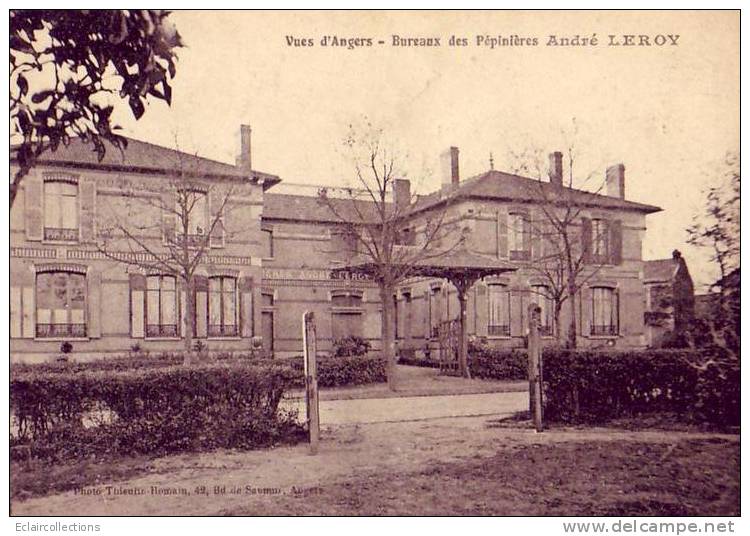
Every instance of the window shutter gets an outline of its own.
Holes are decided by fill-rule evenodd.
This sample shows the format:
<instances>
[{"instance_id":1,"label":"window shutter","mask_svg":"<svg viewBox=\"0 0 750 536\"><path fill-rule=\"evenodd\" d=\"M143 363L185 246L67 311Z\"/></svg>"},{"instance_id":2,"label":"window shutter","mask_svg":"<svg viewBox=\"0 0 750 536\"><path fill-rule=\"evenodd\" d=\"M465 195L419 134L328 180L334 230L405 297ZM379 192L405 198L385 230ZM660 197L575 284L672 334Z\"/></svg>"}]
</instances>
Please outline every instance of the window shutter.
<instances>
[{"instance_id":1,"label":"window shutter","mask_svg":"<svg viewBox=\"0 0 750 536\"><path fill-rule=\"evenodd\" d=\"M36 274L32 268L23 271L21 279L22 289L21 293L22 311L21 325L22 329L22 337L34 339L35 335L35 321L36 317L35 306L35 296Z\"/></svg>"},{"instance_id":2,"label":"window shutter","mask_svg":"<svg viewBox=\"0 0 750 536\"><path fill-rule=\"evenodd\" d=\"M180 281L179 286L180 290L179 317L179 321L180 337L185 337L187 330L187 316L186 311L187 303L186 301L187 297L186 286L183 281Z\"/></svg>"},{"instance_id":3,"label":"window shutter","mask_svg":"<svg viewBox=\"0 0 750 536\"><path fill-rule=\"evenodd\" d=\"M29 174L23 181L25 205L25 217L26 239L32 241L41 241L43 238L43 182L41 178L35 174Z\"/></svg>"},{"instance_id":4,"label":"window shutter","mask_svg":"<svg viewBox=\"0 0 750 536\"><path fill-rule=\"evenodd\" d=\"M240 333L242 338L249 338L253 336L253 297L252 293L253 287L253 277L245 276L239 278L238 285L238 289L240 296Z\"/></svg>"},{"instance_id":5,"label":"window shutter","mask_svg":"<svg viewBox=\"0 0 750 536\"><path fill-rule=\"evenodd\" d=\"M543 231L541 215L534 211L529 213L529 219L526 223L529 229L531 242L530 247L532 259L540 259L542 256L542 238L541 236Z\"/></svg>"},{"instance_id":6,"label":"window shutter","mask_svg":"<svg viewBox=\"0 0 750 536\"><path fill-rule=\"evenodd\" d=\"M514 290L510 292L510 305L509 309L510 333L514 337L522 336L524 333L523 319L524 321L524 297L521 292Z\"/></svg>"},{"instance_id":7,"label":"window shutter","mask_svg":"<svg viewBox=\"0 0 750 536\"><path fill-rule=\"evenodd\" d=\"M498 258L508 258L508 212L503 208L498 211L497 216L497 254Z\"/></svg>"},{"instance_id":8,"label":"window shutter","mask_svg":"<svg viewBox=\"0 0 750 536\"><path fill-rule=\"evenodd\" d=\"M584 337L589 337L591 332L591 325L593 321L593 293L591 287L585 287L580 290L578 298L580 299L581 305L578 312L581 317L580 319L581 335Z\"/></svg>"},{"instance_id":9,"label":"window shutter","mask_svg":"<svg viewBox=\"0 0 750 536\"><path fill-rule=\"evenodd\" d=\"M101 272L92 268L87 275L87 293L88 306L87 333L90 338L101 338Z\"/></svg>"},{"instance_id":10,"label":"window shutter","mask_svg":"<svg viewBox=\"0 0 750 536\"><path fill-rule=\"evenodd\" d=\"M131 317L130 321L132 338L144 338L145 332L145 314L144 309L146 282L146 277L141 274L129 274L130 296L130 307Z\"/></svg>"},{"instance_id":11,"label":"window shutter","mask_svg":"<svg viewBox=\"0 0 750 536\"><path fill-rule=\"evenodd\" d=\"M483 282L476 285L476 331L477 335L486 337L488 334L488 317L489 307L487 287Z\"/></svg>"},{"instance_id":12,"label":"window shutter","mask_svg":"<svg viewBox=\"0 0 750 536\"><path fill-rule=\"evenodd\" d=\"M619 288L615 288L613 292L613 302L614 312L613 316L615 324L616 329L615 331L618 335L621 334L620 313L620 292Z\"/></svg>"},{"instance_id":13,"label":"window shutter","mask_svg":"<svg viewBox=\"0 0 750 536\"><path fill-rule=\"evenodd\" d=\"M618 265L622 264L622 251L623 239L622 222L619 220L610 221L610 248L611 264Z\"/></svg>"},{"instance_id":14,"label":"window shutter","mask_svg":"<svg viewBox=\"0 0 750 536\"><path fill-rule=\"evenodd\" d=\"M89 178L85 178L79 182L79 195L80 199L79 203L80 209L79 225L80 231L80 241L84 243L89 243L94 242L96 237L95 222L96 198L96 183L94 179Z\"/></svg>"},{"instance_id":15,"label":"window shutter","mask_svg":"<svg viewBox=\"0 0 750 536\"><path fill-rule=\"evenodd\" d=\"M22 307L22 287L10 287L10 338L20 338L22 335L22 316L23 312Z\"/></svg>"},{"instance_id":16,"label":"window shutter","mask_svg":"<svg viewBox=\"0 0 750 536\"><path fill-rule=\"evenodd\" d=\"M177 219L175 211L177 203L176 192L170 189L169 191L163 192L161 195L162 213L162 235L164 243L174 243L175 231L177 223Z\"/></svg>"},{"instance_id":17,"label":"window shutter","mask_svg":"<svg viewBox=\"0 0 750 536\"><path fill-rule=\"evenodd\" d=\"M582 218L581 223L581 236L583 252L583 259L585 263L592 263L592 224L590 218Z\"/></svg>"},{"instance_id":18,"label":"window shutter","mask_svg":"<svg viewBox=\"0 0 750 536\"><path fill-rule=\"evenodd\" d=\"M221 209L224 201L223 193L216 188L212 188L209 193L209 214L210 212L209 226L213 226L210 236L210 248L222 248L225 244L225 215L226 211Z\"/></svg>"},{"instance_id":19,"label":"window shutter","mask_svg":"<svg viewBox=\"0 0 750 536\"><path fill-rule=\"evenodd\" d=\"M195 305L195 336L198 338L205 338L207 334L208 297L208 278L205 276L194 276L194 283L196 292Z\"/></svg>"}]
</instances>

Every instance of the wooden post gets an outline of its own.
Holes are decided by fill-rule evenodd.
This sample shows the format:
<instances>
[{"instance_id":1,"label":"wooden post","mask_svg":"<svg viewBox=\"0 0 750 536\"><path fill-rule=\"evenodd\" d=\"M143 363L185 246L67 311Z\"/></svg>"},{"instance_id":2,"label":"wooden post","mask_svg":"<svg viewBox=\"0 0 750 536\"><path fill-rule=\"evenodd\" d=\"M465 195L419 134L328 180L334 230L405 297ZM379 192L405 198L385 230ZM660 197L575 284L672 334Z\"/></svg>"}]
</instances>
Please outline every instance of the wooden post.
<instances>
[{"instance_id":1,"label":"wooden post","mask_svg":"<svg viewBox=\"0 0 750 536\"><path fill-rule=\"evenodd\" d=\"M541 309L537 304L533 303L528 306L528 364L530 388L530 410L536 432L542 432L543 428L542 417L541 360L541 344L539 332L540 315Z\"/></svg>"},{"instance_id":2,"label":"wooden post","mask_svg":"<svg viewBox=\"0 0 750 536\"><path fill-rule=\"evenodd\" d=\"M316 338L316 330L315 326L314 313L306 311L303 316L304 371L305 373L307 423L309 432L310 454L317 455L320 432L319 413L318 387L317 383Z\"/></svg>"},{"instance_id":3,"label":"wooden post","mask_svg":"<svg viewBox=\"0 0 750 536\"><path fill-rule=\"evenodd\" d=\"M465 378L471 378L471 376L468 364L468 343L466 299L465 288L462 286L458 288L458 297L460 310L459 325L459 363L460 375Z\"/></svg>"}]
</instances>

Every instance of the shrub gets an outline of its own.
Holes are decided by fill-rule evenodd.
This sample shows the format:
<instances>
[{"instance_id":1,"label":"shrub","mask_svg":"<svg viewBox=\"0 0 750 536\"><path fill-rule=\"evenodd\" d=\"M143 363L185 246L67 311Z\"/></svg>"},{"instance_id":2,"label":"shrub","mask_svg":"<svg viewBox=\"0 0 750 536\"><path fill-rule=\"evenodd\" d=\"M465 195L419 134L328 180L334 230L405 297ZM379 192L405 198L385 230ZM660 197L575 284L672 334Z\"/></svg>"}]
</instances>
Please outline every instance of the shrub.
<instances>
[{"instance_id":1,"label":"shrub","mask_svg":"<svg viewBox=\"0 0 750 536\"><path fill-rule=\"evenodd\" d=\"M528 378L527 354L525 350L493 348L480 341L470 341L468 352L469 369L473 378L484 379L513 380L523 380Z\"/></svg>"},{"instance_id":2,"label":"shrub","mask_svg":"<svg viewBox=\"0 0 750 536\"><path fill-rule=\"evenodd\" d=\"M404 365L423 367L430 368L440 368L440 362L426 357L422 358L418 357L413 353L411 355L402 353L398 359L398 363Z\"/></svg>"},{"instance_id":3,"label":"shrub","mask_svg":"<svg viewBox=\"0 0 750 536\"><path fill-rule=\"evenodd\" d=\"M370 342L361 337L355 336L350 336L339 339L333 341L334 356L338 357L355 356L362 356L367 354L371 348Z\"/></svg>"},{"instance_id":4,"label":"shrub","mask_svg":"<svg viewBox=\"0 0 750 536\"><path fill-rule=\"evenodd\" d=\"M336 357L332 356L317 358L318 382L318 387L335 387L386 382L386 360L379 356L366 356ZM302 355L277 361L285 362L294 372L294 386L299 387L304 387L304 361Z\"/></svg>"},{"instance_id":5,"label":"shrub","mask_svg":"<svg viewBox=\"0 0 750 536\"><path fill-rule=\"evenodd\" d=\"M296 415L279 413L278 406L284 391L293 383L293 375L289 368L215 364L190 367L167 367L156 369L133 369L123 372L108 370L66 373L44 371L13 374L10 384L10 406L13 419L11 451L19 451L18 446L27 445L32 456L48 459L60 459L101 454L164 454L183 451L219 448L257 448L295 437L302 430L296 423Z\"/></svg>"},{"instance_id":6,"label":"shrub","mask_svg":"<svg viewBox=\"0 0 750 536\"><path fill-rule=\"evenodd\" d=\"M545 420L569 423L595 423L617 418L659 412L677 413L690 422L708 422L720 425L739 425L739 368L716 364L710 364L702 368L690 363L705 362L712 356L703 351L689 350L655 350L614 352L570 351L557 349L545 351L543 365Z\"/></svg>"}]
</instances>

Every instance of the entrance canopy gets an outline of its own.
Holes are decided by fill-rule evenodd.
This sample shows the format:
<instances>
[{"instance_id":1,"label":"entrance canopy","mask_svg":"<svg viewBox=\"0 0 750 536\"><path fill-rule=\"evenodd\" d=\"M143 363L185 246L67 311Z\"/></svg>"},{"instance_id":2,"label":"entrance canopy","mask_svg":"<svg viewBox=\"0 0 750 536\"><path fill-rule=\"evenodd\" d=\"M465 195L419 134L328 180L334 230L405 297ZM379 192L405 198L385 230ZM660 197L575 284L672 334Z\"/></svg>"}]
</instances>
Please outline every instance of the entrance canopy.
<instances>
[{"instance_id":1,"label":"entrance canopy","mask_svg":"<svg viewBox=\"0 0 750 536\"><path fill-rule=\"evenodd\" d=\"M424 259L420 259L401 266L409 277L430 277L446 279L456 287L460 306L460 340L458 356L460 373L466 377L470 377L467 358L468 346L468 335L466 325L466 294L476 281L482 278L516 270L516 268L507 262L469 251L463 245L444 254ZM372 261L364 260L359 260L333 270L333 272L345 272L358 273L372 276L378 273L378 265Z\"/></svg>"}]
</instances>

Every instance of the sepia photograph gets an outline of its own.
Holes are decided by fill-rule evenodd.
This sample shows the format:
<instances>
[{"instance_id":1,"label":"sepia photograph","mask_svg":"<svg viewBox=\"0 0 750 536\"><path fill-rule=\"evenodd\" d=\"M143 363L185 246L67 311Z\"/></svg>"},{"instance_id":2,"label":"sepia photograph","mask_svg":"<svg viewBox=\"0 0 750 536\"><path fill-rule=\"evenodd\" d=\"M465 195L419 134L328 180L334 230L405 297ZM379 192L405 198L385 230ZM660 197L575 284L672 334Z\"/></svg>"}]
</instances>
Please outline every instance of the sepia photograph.
<instances>
[{"instance_id":1,"label":"sepia photograph","mask_svg":"<svg viewBox=\"0 0 750 536\"><path fill-rule=\"evenodd\" d=\"M9 9L9 401L9 513L16 532L106 532L101 516L470 516L562 518L548 529L561 535L606 532L683 534L736 532L740 509L740 10L303 10Z\"/></svg>"}]
</instances>

